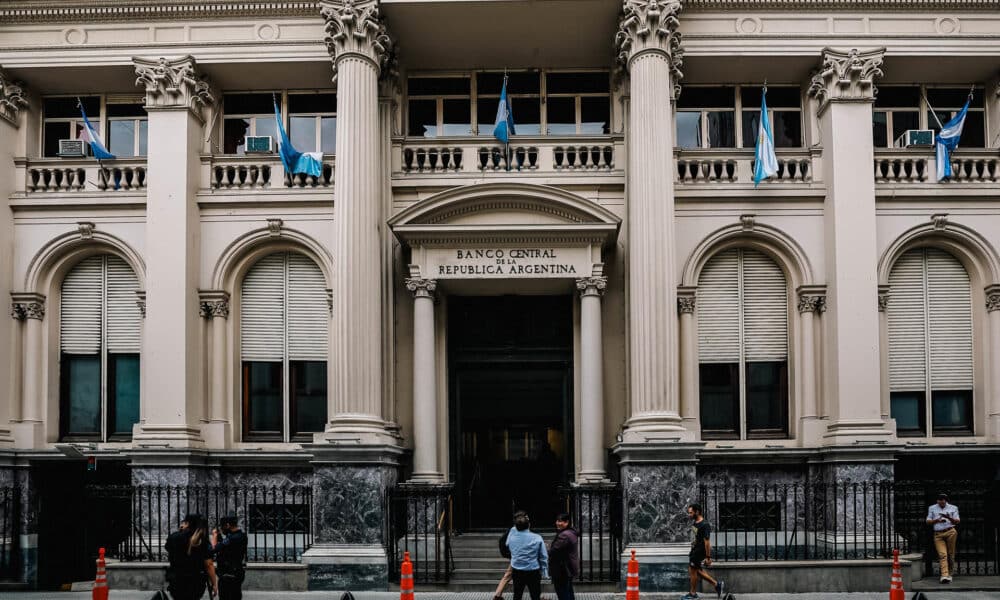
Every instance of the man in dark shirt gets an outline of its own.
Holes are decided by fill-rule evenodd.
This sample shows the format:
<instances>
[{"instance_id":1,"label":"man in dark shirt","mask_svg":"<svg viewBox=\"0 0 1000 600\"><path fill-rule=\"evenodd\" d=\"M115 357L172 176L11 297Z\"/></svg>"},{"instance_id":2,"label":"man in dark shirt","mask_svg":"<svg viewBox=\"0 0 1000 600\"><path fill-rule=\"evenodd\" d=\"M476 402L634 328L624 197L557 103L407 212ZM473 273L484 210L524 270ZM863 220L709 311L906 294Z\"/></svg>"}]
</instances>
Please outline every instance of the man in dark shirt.
<instances>
[{"instance_id":1,"label":"man in dark shirt","mask_svg":"<svg viewBox=\"0 0 1000 600\"><path fill-rule=\"evenodd\" d=\"M168 590L173 600L199 600L204 594L207 583L211 585L213 593L217 591L217 578L211 557L205 520L198 514L189 514L184 518L178 531L171 533L165 543L169 562L167 573Z\"/></svg>"},{"instance_id":2,"label":"man in dark shirt","mask_svg":"<svg viewBox=\"0 0 1000 600\"><path fill-rule=\"evenodd\" d=\"M701 506L697 504L691 504L687 509L688 516L692 519L692 532L693 536L691 550L689 556L689 564L690 592L681 598L684 600L692 600L700 598L697 592L699 580L708 581L714 588L719 598L723 595L725 587L724 582L718 581L707 572L704 567L711 565L711 546L710 537L712 529L708 522L704 519Z\"/></svg>"},{"instance_id":3,"label":"man in dark shirt","mask_svg":"<svg viewBox=\"0 0 1000 600\"><path fill-rule=\"evenodd\" d=\"M555 524L558 531L549 548L549 572L558 600L574 600L574 593L571 580L579 574L579 564L578 533L571 525L569 513L562 513L556 517Z\"/></svg>"},{"instance_id":4,"label":"man in dark shirt","mask_svg":"<svg viewBox=\"0 0 1000 600\"><path fill-rule=\"evenodd\" d=\"M246 535L239 527L236 516L229 515L220 519L222 536L217 528L212 531L212 551L218 564L219 586L219 594L220 600L242 600L241 586L245 577L245 573L248 539Z\"/></svg>"}]
</instances>

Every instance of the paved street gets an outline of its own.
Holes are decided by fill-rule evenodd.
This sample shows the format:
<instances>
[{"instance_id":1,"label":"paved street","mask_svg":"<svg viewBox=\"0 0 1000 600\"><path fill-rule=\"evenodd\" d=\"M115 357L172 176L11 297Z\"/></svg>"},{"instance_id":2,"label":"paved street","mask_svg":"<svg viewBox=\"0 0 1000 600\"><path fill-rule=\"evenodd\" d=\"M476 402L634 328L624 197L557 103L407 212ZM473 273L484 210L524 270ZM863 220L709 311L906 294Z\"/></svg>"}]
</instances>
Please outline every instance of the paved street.
<instances>
[{"instance_id":1,"label":"paved street","mask_svg":"<svg viewBox=\"0 0 1000 600\"><path fill-rule=\"evenodd\" d=\"M815 593L793 594L736 594L736 600L886 600L887 592L872 593ZM243 597L248 600L339 600L342 594L338 592L245 592ZM91 600L91 592L9 592L1 594L4 600ZM925 592L927 600L1000 600L1000 592ZM491 595L483 592L469 593L442 593L428 592L416 594L417 600L489 600ZM143 591L115 591L110 594L110 600L148 600L153 592ZM396 600L400 596L395 592L359 592L353 594L355 600ZM575 596L580 600L625 600L623 594L579 594ZM683 594L679 592L674 594L642 594L642 600L678 600ZM715 595L701 594L705 600L714 599ZM548 595L544 595L542 600L555 600ZM913 593L907 593L907 599L911 600Z\"/></svg>"}]
</instances>

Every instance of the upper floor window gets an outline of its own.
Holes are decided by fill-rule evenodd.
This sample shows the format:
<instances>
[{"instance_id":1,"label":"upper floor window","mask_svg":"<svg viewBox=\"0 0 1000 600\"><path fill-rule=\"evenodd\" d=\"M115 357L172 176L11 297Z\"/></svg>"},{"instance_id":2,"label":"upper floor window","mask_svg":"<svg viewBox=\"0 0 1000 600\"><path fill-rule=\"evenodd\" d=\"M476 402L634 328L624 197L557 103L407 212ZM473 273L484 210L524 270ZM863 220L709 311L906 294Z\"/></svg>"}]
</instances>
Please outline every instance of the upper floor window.
<instances>
[{"instance_id":1,"label":"upper floor window","mask_svg":"<svg viewBox=\"0 0 1000 600\"><path fill-rule=\"evenodd\" d=\"M274 106L275 99L282 108L282 114L286 121L286 130L294 148L302 152L321 152L331 154L335 153L336 137L336 93L277 92L273 93L232 93L223 95L223 153L241 155L245 154L245 141L247 136L268 136L273 139L273 151L277 151L278 135Z\"/></svg>"},{"instance_id":2,"label":"upper floor window","mask_svg":"<svg viewBox=\"0 0 1000 600\"><path fill-rule=\"evenodd\" d=\"M677 101L676 120L676 145L681 148L751 148L755 146L760 119L761 86L685 86ZM796 87L768 86L767 101L776 147L799 147L803 146L800 90Z\"/></svg>"},{"instance_id":3,"label":"upper floor window","mask_svg":"<svg viewBox=\"0 0 1000 600\"><path fill-rule=\"evenodd\" d=\"M92 96L78 98L91 122L103 138L110 152L120 158L145 156L147 147L147 116L142 99ZM59 157L59 141L65 139L80 139L84 127L80 109L75 97L46 97L42 103L42 152L45 157ZM85 153L90 154L89 145L84 144ZM110 132L106 137L104 131ZM107 121L107 127L102 126Z\"/></svg>"},{"instance_id":4,"label":"upper floor window","mask_svg":"<svg viewBox=\"0 0 1000 600\"><path fill-rule=\"evenodd\" d=\"M511 103L517 135L597 135L610 133L610 79L607 71L589 72L576 71L572 72L508 72L507 92ZM457 136L473 135L491 136L504 79L503 72L478 72L470 75L436 76L415 76L408 79L407 135L419 137Z\"/></svg>"},{"instance_id":5,"label":"upper floor window","mask_svg":"<svg viewBox=\"0 0 1000 600\"><path fill-rule=\"evenodd\" d=\"M241 382L243 437L249 440L282 441L310 438L312 432L323 431L327 416L327 366L329 311L324 274L307 256L292 252L282 252L265 256L252 266L243 280L240 310L241 345Z\"/></svg>"},{"instance_id":6,"label":"upper floor window","mask_svg":"<svg viewBox=\"0 0 1000 600\"><path fill-rule=\"evenodd\" d=\"M784 273L774 261L757 250L740 248L722 251L707 262L699 277L696 306L699 350L700 413L702 434L705 439L729 439L785 437L788 431L788 365L787 288Z\"/></svg>"},{"instance_id":7,"label":"upper floor window","mask_svg":"<svg viewBox=\"0 0 1000 600\"><path fill-rule=\"evenodd\" d=\"M108 127L108 150L118 158L146 156L148 139L148 120L144 104L128 102L113 102L109 99L106 108Z\"/></svg>"},{"instance_id":8,"label":"upper floor window","mask_svg":"<svg viewBox=\"0 0 1000 600\"><path fill-rule=\"evenodd\" d=\"M134 272L124 260L113 255L97 255L82 260L67 273L61 288L60 316L60 435L62 439L111 440L131 438L133 425L139 421L141 321L136 294L140 286Z\"/></svg>"},{"instance_id":9,"label":"upper floor window","mask_svg":"<svg viewBox=\"0 0 1000 600\"><path fill-rule=\"evenodd\" d=\"M223 124L223 153L243 155L245 151L245 137L250 136L269 136L274 140L278 139L272 93L250 93L246 94L223 94L223 108L225 116Z\"/></svg>"},{"instance_id":10,"label":"upper floor window","mask_svg":"<svg viewBox=\"0 0 1000 600\"><path fill-rule=\"evenodd\" d=\"M291 93L287 95L288 133L293 146L301 152L321 152L334 155L336 147L336 130L337 126L336 109L336 95L331 93Z\"/></svg>"},{"instance_id":11,"label":"upper floor window","mask_svg":"<svg viewBox=\"0 0 1000 600\"><path fill-rule=\"evenodd\" d=\"M973 335L970 281L964 266L951 255L939 249L921 248L905 252L893 266L889 276L890 296L887 311L889 338L889 374L891 415L896 421L898 436L927 436L929 415L932 435L972 434L973 430Z\"/></svg>"},{"instance_id":12,"label":"upper floor window","mask_svg":"<svg viewBox=\"0 0 1000 600\"><path fill-rule=\"evenodd\" d=\"M876 148L894 147L896 142L908 129L931 129L936 132L962 109L968 97L969 89L925 86L887 86L880 86L874 103L873 120L873 141ZM973 89L973 97L966 119L961 138L961 147L982 148L986 146L986 129L984 105L984 88L978 87Z\"/></svg>"}]
</instances>

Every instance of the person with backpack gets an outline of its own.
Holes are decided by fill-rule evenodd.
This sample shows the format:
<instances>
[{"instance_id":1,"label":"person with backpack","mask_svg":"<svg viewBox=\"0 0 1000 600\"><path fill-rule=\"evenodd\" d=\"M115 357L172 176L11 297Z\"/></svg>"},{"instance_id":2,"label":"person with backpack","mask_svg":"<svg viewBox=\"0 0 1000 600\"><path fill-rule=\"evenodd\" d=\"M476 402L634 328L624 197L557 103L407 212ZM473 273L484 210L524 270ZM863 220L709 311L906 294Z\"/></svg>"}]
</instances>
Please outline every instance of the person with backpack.
<instances>
[{"instance_id":1,"label":"person with backpack","mask_svg":"<svg viewBox=\"0 0 1000 600\"><path fill-rule=\"evenodd\" d=\"M558 515L555 522L557 532L549 547L549 570L558 600L574 600L575 597L572 584L573 578L579 575L580 563L578 543L580 534L571 526L571 516L565 512Z\"/></svg>"},{"instance_id":2,"label":"person with backpack","mask_svg":"<svg viewBox=\"0 0 1000 600\"><path fill-rule=\"evenodd\" d=\"M512 579L512 568L509 563L504 573L499 582L492 600L503 600L503 592L510 583ZM507 545L507 542L510 530L506 530L501 536L499 540L499 550L500 554L503 558L510 559L511 555L510 550Z\"/></svg>"},{"instance_id":3,"label":"person with backpack","mask_svg":"<svg viewBox=\"0 0 1000 600\"><path fill-rule=\"evenodd\" d=\"M529 530L530 522L527 512L519 511L514 514L514 526L509 530L507 543L511 556L511 570L514 587L513 600L521 600L524 590L528 589L531 600L541 600L541 580L548 577L548 554L545 544L540 535Z\"/></svg>"},{"instance_id":4,"label":"person with backpack","mask_svg":"<svg viewBox=\"0 0 1000 600\"><path fill-rule=\"evenodd\" d=\"M199 514L188 514L181 523L179 530L169 535L164 547L167 551L169 564L166 576L168 584L167 588L173 600L199 600L204 594L207 582L211 585L212 595L218 595L218 583L209 545L206 522Z\"/></svg>"},{"instance_id":5,"label":"person with backpack","mask_svg":"<svg viewBox=\"0 0 1000 600\"><path fill-rule=\"evenodd\" d=\"M242 591L241 587L245 577L248 538L238 525L237 517L233 515L228 515L219 520L222 531L221 537L218 529L214 529L212 535L212 552L218 564L219 590L219 600L242 600Z\"/></svg>"}]
</instances>

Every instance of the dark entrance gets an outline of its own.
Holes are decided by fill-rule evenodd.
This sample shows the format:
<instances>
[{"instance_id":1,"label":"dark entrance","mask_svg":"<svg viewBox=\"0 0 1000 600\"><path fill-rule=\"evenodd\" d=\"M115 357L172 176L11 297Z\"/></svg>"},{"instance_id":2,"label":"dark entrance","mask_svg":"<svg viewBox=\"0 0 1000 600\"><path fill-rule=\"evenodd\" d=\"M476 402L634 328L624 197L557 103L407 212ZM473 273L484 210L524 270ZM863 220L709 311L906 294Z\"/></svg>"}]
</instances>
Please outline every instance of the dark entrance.
<instances>
[{"instance_id":1,"label":"dark entrance","mask_svg":"<svg viewBox=\"0 0 1000 600\"><path fill-rule=\"evenodd\" d=\"M508 527L513 509L526 509L536 525L549 526L559 509L557 487L570 479L573 468L572 403L572 297L564 296L450 297L448 301L448 335L450 387L451 464L455 467L457 526L466 529Z\"/></svg>"}]
</instances>

